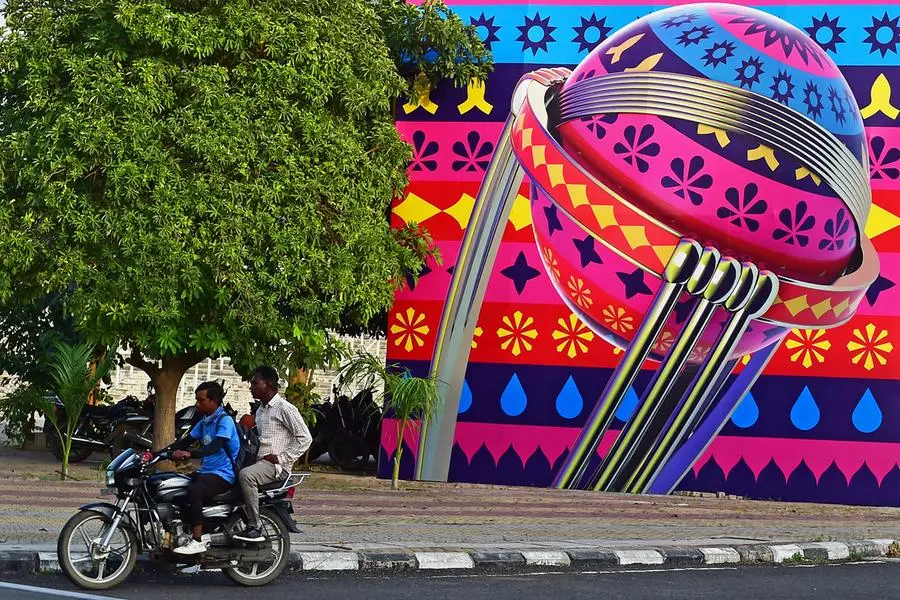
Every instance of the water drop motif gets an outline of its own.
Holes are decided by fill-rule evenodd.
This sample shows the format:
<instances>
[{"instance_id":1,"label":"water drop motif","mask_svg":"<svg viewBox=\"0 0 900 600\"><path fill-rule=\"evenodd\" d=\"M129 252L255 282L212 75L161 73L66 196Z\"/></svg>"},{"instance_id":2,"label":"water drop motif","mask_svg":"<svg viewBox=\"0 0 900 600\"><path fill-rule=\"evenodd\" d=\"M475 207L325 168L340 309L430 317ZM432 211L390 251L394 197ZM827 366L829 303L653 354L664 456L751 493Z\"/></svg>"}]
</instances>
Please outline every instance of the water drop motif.
<instances>
[{"instance_id":1,"label":"water drop motif","mask_svg":"<svg viewBox=\"0 0 900 600\"><path fill-rule=\"evenodd\" d=\"M882 412L871 391L868 388L860 399L852 414L852 423L857 430L863 433L872 433L878 429L882 424L883 416Z\"/></svg>"},{"instance_id":2,"label":"water drop motif","mask_svg":"<svg viewBox=\"0 0 900 600\"><path fill-rule=\"evenodd\" d=\"M814 428L818 424L820 417L820 411L808 387L805 385L802 391L796 400L791 410L790 415L791 421L796 428L803 431L808 431Z\"/></svg>"},{"instance_id":3,"label":"water drop motif","mask_svg":"<svg viewBox=\"0 0 900 600\"><path fill-rule=\"evenodd\" d=\"M472 403L472 393L467 381L464 378L463 386L460 398L458 412L460 414L465 413L471 407Z\"/></svg>"},{"instance_id":4,"label":"water drop motif","mask_svg":"<svg viewBox=\"0 0 900 600\"><path fill-rule=\"evenodd\" d=\"M639 401L639 399L633 387L629 387L626 394L615 413L615 417L622 422L626 422L634 411Z\"/></svg>"},{"instance_id":5,"label":"water drop motif","mask_svg":"<svg viewBox=\"0 0 900 600\"><path fill-rule=\"evenodd\" d=\"M517 375L513 374L503 392L500 399L501 408L506 415L515 417L523 413L527 405L527 398L525 392Z\"/></svg>"},{"instance_id":6,"label":"water drop motif","mask_svg":"<svg viewBox=\"0 0 900 600\"><path fill-rule=\"evenodd\" d=\"M741 401L732 415L731 420L737 427L746 429L752 427L757 421L759 417L759 408L752 393L748 392Z\"/></svg>"},{"instance_id":7,"label":"water drop motif","mask_svg":"<svg viewBox=\"0 0 900 600\"><path fill-rule=\"evenodd\" d=\"M559 415L567 419L571 419L577 417L582 411L584 402L582 397L572 376L569 376L556 399L556 409Z\"/></svg>"}]
</instances>

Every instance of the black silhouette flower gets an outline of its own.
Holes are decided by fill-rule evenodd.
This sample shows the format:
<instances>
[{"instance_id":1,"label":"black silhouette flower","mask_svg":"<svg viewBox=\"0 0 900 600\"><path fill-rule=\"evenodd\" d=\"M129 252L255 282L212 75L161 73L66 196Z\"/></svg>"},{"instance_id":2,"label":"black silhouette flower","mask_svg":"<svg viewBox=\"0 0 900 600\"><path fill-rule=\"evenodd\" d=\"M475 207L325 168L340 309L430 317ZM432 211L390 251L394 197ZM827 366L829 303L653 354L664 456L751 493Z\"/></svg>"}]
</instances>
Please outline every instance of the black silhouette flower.
<instances>
[{"instance_id":1,"label":"black silhouette flower","mask_svg":"<svg viewBox=\"0 0 900 600\"><path fill-rule=\"evenodd\" d=\"M803 247L807 245L809 241L808 232L815 226L815 220L813 216L807 214L808 210L808 204L804 201L799 201L792 212L789 208L782 209L779 213L779 220L783 227L777 227L773 233L774 240L782 240L791 245L797 245Z\"/></svg>"},{"instance_id":2,"label":"black silhouette flower","mask_svg":"<svg viewBox=\"0 0 900 600\"><path fill-rule=\"evenodd\" d=\"M883 58L888 52L897 53L897 46L900 41L900 17L896 17L890 18L886 11L881 19L872 18L872 26L863 28L869 35L864 39L864 43L870 44L870 55L879 52Z\"/></svg>"},{"instance_id":3,"label":"black silhouette flower","mask_svg":"<svg viewBox=\"0 0 900 600\"><path fill-rule=\"evenodd\" d=\"M711 66L714 68L727 63L728 59L732 57L737 45L730 41L724 41L722 42L716 42L711 46L707 48L703 57L705 66Z\"/></svg>"},{"instance_id":4,"label":"black silhouette flower","mask_svg":"<svg viewBox=\"0 0 900 600\"><path fill-rule=\"evenodd\" d=\"M455 155L462 157L462 160L454 160L451 168L455 171L467 171L472 172L481 170L485 170L489 163L491 154L494 148L492 142L488 141L481 142L479 134L475 131L471 131L467 136L465 145L462 141L458 141L453 144L452 148Z\"/></svg>"},{"instance_id":5,"label":"black silhouette flower","mask_svg":"<svg viewBox=\"0 0 900 600\"><path fill-rule=\"evenodd\" d=\"M804 97L803 101L807 109L807 114L815 118L819 118L824 108L823 98L816 84L809 80L804 87Z\"/></svg>"},{"instance_id":6,"label":"black silhouette flower","mask_svg":"<svg viewBox=\"0 0 900 600\"><path fill-rule=\"evenodd\" d=\"M572 42L578 43L580 52L593 50L597 45L606 40L613 27L606 26L606 17L597 18L593 11L589 19L580 16L581 21L581 25L572 28L576 35Z\"/></svg>"},{"instance_id":7,"label":"black silhouette flower","mask_svg":"<svg viewBox=\"0 0 900 600\"><path fill-rule=\"evenodd\" d=\"M826 11L820 20L814 16L812 19L812 26L804 28L810 36L825 52L829 51L833 53L837 53L837 45L845 42L841 35L847 28L839 26L839 18L830 19Z\"/></svg>"},{"instance_id":8,"label":"black silhouette flower","mask_svg":"<svg viewBox=\"0 0 900 600\"><path fill-rule=\"evenodd\" d=\"M713 32L713 28L703 25L705 26L694 27L683 32L678 36L678 44L686 47L692 45L697 45L702 41L708 38Z\"/></svg>"},{"instance_id":9,"label":"black silhouette flower","mask_svg":"<svg viewBox=\"0 0 900 600\"><path fill-rule=\"evenodd\" d=\"M752 89L753 85L760 82L760 78L764 73L762 61L757 57L752 57L746 60L742 60L741 66L736 69L737 76L733 81L737 81L742 88Z\"/></svg>"},{"instance_id":10,"label":"black silhouette flower","mask_svg":"<svg viewBox=\"0 0 900 600\"><path fill-rule=\"evenodd\" d=\"M585 124L586 128L593 133L598 140L604 138L607 132L605 125L617 122L618 114L598 114L589 117L585 117L580 120Z\"/></svg>"},{"instance_id":11,"label":"black silhouette flower","mask_svg":"<svg viewBox=\"0 0 900 600\"><path fill-rule=\"evenodd\" d=\"M433 140L426 143L426 136L423 131L419 130L414 132L412 137L413 145L413 155L410 167L410 171L434 171L437 167L437 161L432 158L427 158L433 156L439 151L439 144Z\"/></svg>"},{"instance_id":12,"label":"black silhouette flower","mask_svg":"<svg viewBox=\"0 0 900 600\"><path fill-rule=\"evenodd\" d=\"M660 146L655 142L651 141L655 131L652 125L644 125L641 129L639 135L635 126L627 126L624 132L624 142L617 142L613 149L616 154L623 155L623 159L630 165L636 166L639 172L644 173L649 169L649 162L643 157L656 157L660 152Z\"/></svg>"},{"instance_id":13,"label":"black silhouette flower","mask_svg":"<svg viewBox=\"0 0 900 600\"><path fill-rule=\"evenodd\" d=\"M704 166L704 160L699 156L693 156L686 170L684 161L679 158L673 159L670 165L673 176L665 175L660 182L664 188L674 188L674 193L682 199L689 199L693 205L698 206L703 203L703 196L697 189L707 190L712 185L713 179L709 174L701 172Z\"/></svg>"},{"instance_id":14,"label":"black silhouette flower","mask_svg":"<svg viewBox=\"0 0 900 600\"><path fill-rule=\"evenodd\" d=\"M900 159L900 150L896 147L890 147L886 148L886 142L884 138L880 136L874 136L871 140L870 145L871 149L870 160L870 173L872 179L896 179L900 178L900 165L897 164Z\"/></svg>"},{"instance_id":15,"label":"black silhouette flower","mask_svg":"<svg viewBox=\"0 0 900 600\"><path fill-rule=\"evenodd\" d=\"M819 242L819 250L841 250L845 243L844 237L850 229L851 222L846 213L845 209L840 208L834 219L827 219L824 228L827 237Z\"/></svg>"},{"instance_id":16,"label":"black silhouette flower","mask_svg":"<svg viewBox=\"0 0 900 600\"><path fill-rule=\"evenodd\" d=\"M770 88L773 94L772 98L779 102L787 105L794 96L793 92L794 86L791 80L791 76L785 71L780 71L773 79L773 84Z\"/></svg>"},{"instance_id":17,"label":"black silhouette flower","mask_svg":"<svg viewBox=\"0 0 900 600\"><path fill-rule=\"evenodd\" d=\"M726 190L725 199L729 206L721 206L716 213L719 218L726 220L731 224L755 233L759 228L759 221L757 217L765 213L768 208L766 201L758 197L758 186L754 183L749 183L744 186L743 195L737 187L730 187Z\"/></svg>"}]
</instances>

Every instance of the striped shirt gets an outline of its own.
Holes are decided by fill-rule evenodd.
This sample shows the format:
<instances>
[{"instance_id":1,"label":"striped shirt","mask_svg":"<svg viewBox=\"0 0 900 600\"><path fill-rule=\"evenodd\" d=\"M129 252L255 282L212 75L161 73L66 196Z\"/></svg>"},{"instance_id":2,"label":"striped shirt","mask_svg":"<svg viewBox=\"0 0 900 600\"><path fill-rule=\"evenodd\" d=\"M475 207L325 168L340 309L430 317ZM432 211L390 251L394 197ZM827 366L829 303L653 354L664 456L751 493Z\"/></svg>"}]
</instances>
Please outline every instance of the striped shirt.
<instances>
[{"instance_id":1,"label":"striped shirt","mask_svg":"<svg viewBox=\"0 0 900 600\"><path fill-rule=\"evenodd\" d=\"M261 404L257 410L255 419L260 438L260 445L258 455L259 460L272 453L278 457L278 465L276 465L276 473L280 473L282 469L292 470L293 465L310 447L312 440L310 432L297 408L284 399L280 394L276 394L267 404Z\"/></svg>"}]
</instances>

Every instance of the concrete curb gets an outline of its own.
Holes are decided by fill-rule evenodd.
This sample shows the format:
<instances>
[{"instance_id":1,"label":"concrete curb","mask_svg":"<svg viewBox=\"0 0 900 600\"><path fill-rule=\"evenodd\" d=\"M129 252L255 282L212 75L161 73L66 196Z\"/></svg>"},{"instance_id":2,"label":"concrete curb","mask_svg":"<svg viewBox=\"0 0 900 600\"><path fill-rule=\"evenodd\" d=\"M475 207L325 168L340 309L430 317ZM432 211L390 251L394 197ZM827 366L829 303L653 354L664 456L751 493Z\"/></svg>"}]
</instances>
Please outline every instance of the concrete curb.
<instances>
[{"instance_id":1,"label":"concrete curb","mask_svg":"<svg viewBox=\"0 0 900 600\"><path fill-rule=\"evenodd\" d=\"M354 571L377 572L422 570L433 571L475 571L565 569L597 569L633 566L651 566L668 568L748 564L780 564L837 562L900 555L900 540L886 539L705 547L681 546L630 549L597 547L573 548L554 550L547 547L517 550L498 549L494 550L417 551L398 549L383 552L371 551L313 551L291 550L289 569L300 571ZM56 553L47 551L6 550L0 545L0 573L52 573L60 571ZM156 565L144 560L138 560L137 571L157 570Z\"/></svg>"}]
</instances>

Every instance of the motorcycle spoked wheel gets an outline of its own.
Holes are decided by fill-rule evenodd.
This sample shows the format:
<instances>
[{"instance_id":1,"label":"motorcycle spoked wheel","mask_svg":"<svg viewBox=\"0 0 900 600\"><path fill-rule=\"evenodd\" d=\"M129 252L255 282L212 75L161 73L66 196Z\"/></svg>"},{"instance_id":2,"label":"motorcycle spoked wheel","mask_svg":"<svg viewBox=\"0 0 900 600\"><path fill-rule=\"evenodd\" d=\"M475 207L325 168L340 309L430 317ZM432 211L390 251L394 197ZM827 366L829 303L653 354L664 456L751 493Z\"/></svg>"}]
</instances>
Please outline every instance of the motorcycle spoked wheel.
<instances>
[{"instance_id":1,"label":"motorcycle spoked wheel","mask_svg":"<svg viewBox=\"0 0 900 600\"><path fill-rule=\"evenodd\" d=\"M244 586L261 586L269 583L278 577L287 565L290 555L290 533L285 523L270 509L263 508L260 512L260 519L262 530L267 542L271 544L270 553L272 560L264 563L256 562L240 564L222 569L223 573L234 582ZM244 529L246 524L242 516L237 513L229 519L225 526L228 532L236 533Z\"/></svg>"},{"instance_id":2,"label":"motorcycle spoked wheel","mask_svg":"<svg viewBox=\"0 0 900 600\"><path fill-rule=\"evenodd\" d=\"M69 459L69 464L81 462L90 457L94 450L91 446L73 443L70 450ZM48 431L48 441L51 452L57 460L62 461L63 457L62 446L61 441L55 430Z\"/></svg>"},{"instance_id":3,"label":"motorcycle spoked wheel","mask_svg":"<svg viewBox=\"0 0 900 600\"><path fill-rule=\"evenodd\" d=\"M120 584L133 572L138 552L137 541L133 532L120 522L110 541L109 552L101 556L97 547L99 541L112 523L112 519L104 514L92 511L80 511L68 520L60 534L57 545L57 556L61 570L71 582L82 588L92 590L108 590Z\"/></svg>"}]
</instances>

